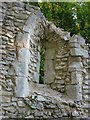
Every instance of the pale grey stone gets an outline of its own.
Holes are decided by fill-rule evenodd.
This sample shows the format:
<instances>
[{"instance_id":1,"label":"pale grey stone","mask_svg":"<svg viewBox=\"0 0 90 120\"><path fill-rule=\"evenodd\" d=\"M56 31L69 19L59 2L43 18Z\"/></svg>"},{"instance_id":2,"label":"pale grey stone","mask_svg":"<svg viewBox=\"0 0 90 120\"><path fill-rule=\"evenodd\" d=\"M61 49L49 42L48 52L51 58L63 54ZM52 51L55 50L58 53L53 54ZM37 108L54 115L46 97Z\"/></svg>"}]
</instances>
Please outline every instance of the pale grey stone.
<instances>
[{"instance_id":1,"label":"pale grey stone","mask_svg":"<svg viewBox=\"0 0 90 120\"><path fill-rule=\"evenodd\" d=\"M29 63L30 59L30 53L29 49L25 48L22 48L18 50L18 61L22 62Z\"/></svg>"},{"instance_id":2,"label":"pale grey stone","mask_svg":"<svg viewBox=\"0 0 90 120\"><path fill-rule=\"evenodd\" d=\"M53 48L49 49L48 48L45 52L45 59L49 59L50 60L55 58L55 49Z\"/></svg>"},{"instance_id":3,"label":"pale grey stone","mask_svg":"<svg viewBox=\"0 0 90 120\"><path fill-rule=\"evenodd\" d=\"M34 33L35 26L38 20L36 15L34 14L32 14L27 20L24 27L23 26L23 30L29 33L31 34L29 35L33 35Z\"/></svg>"},{"instance_id":4,"label":"pale grey stone","mask_svg":"<svg viewBox=\"0 0 90 120\"><path fill-rule=\"evenodd\" d=\"M45 71L49 71L54 70L53 60L48 59L48 61L46 58L44 68Z\"/></svg>"},{"instance_id":5,"label":"pale grey stone","mask_svg":"<svg viewBox=\"0 0 90 120\"><path fill-rule=\"evenodd\" d=\"M35 111L34 116L37 117L35 116L39 117L43 116L43 112L41 111L42 112L38 111Z\"/></svg>"},{"instance_id":6,"label":"pale grey stone","mask_svg":"<svg viewBox=\"0 0 90 120\"><path fill-rule=\"evenodd\" d=\"M28 64L23 62L19 62L15 61L13 64L14 70L15 70L15 74L20 77L28 77Z\"/></svg>"},{"instance_id":7,"label":"pale grey stone","mask_svg":"<svg viewBox=\"0 0 90 120\"><path fill-rule=\"evenodd\" d=\"M18 106L22 107L25 106L24 102L22 101L18 101Z\"/></svg>"},{"instance_id":8,"label":"pale grey stone","mask_svg":"<svg viewBox=\"0 0 90 120\"><path fill-rule=\"evenodd\" d=\"M76 43L72 42L70 44L71 48L80 48L80 44L77 42L78 43L74 42Z\"/></svg>"},{"instance_id":9,"label":"pale grey stone","mask_svg":"<svg viewBox=\"0 0 90 120\"><path fill-rule=\"evenodd\" d=\"M23 20L21 19L26 20L28 16L27 14L23 14L21 10L21 13L20 10L18 14L16 13L14 13L15 18L19 19ZM19 8L15 9L18 10L18 9ZM15 7L14 6L14 8L15 8Z\"/></svg>"},{"instance_id":10,"label":"pale grey stone","mask_svg":"<svg viewBox=\"0 0 90 120\"><path fill-rule=\"evenodd\" d=\"M33 103L32 105L31 103L31 108L34 109L38 108L37 107L37 103Z\"/></svg>"},{"instance_id":11,"label":"pale grey stone","mask_svg":"<svg viewBox=\"0 0 90 120\"><path fill-rule=\"evenodd\" d=\"M39 101L45 101L46 100L43 96L39 95L37 97L38 102Z\"/></svg>"},{"instance_id":12,"label":"pale grey stone","mask_svg":"<svg viewBox=\"0 0 90 120\"><path fill-rule=\"evenodd\" d=\"M73 56L83 56L82 50L77 48L71 48L70 50L70 54Z\"/></svg>"},{"instance_id":13,"label":"pale grey stone","mask_svg":"<svg viewBox=\"0 0 90 120\"><path fill-rule=\"evenodd\" d=\"M76 71L75 72L71 72L71 84L80 84L78 83L82 82L83 78L82 75L83 74Z\"/></svg>"},{"instance_id":14,"label":"pale grey stone","mask_svg":"<svg viewBox=\"0 0 90 120\"><path fill-rule=\"evenodd\" d=\"M24 33L22 36L22 39L23 45L25 48L29 48L30 40L30 35L28 33Z\"/></svg>"},{"instance_id":15,"label":"pale grey stone","mask_svg":"<svg viewBox=\"0 0 90 120\"><path fill-rule=\"evenodd\" d=\"M37 109L41 111L42 110L44 109L43 102L42 104L41 102L37 104Z\"/></svg>"},{"instance_id":16,"label":"pale grey stone","mask_svg":"<svg viewBox=\"0 0 90 120\"><path fill-rule=\"evenodd\" d=\"M78 35L77 37L78 39L79 44L81 45L85 45L85 41L83 37Z\"/></svg>"},{"instance_id":17,"label":"pale grey stone","mask_svg":"<svg viewBox=\"0 0 90 120\"><path fill-rule=\"evenodd\" d=\"M80 116L79 115L78 111L74 110L72 113L72 116L76 117Z\"/></svg>"},{"instance_id":18,"label":"pale grey stone","mask_svg":"<svg viewBox=\"0 0 90 120\"><path fill-rule=\"evenodd\" d=\"M77 71L82 71L83 66L82 63L83 62L74 62L70 64L68 69L70 72Z\"/></svg>"},{"instance_id":19,"label":"pale grey stone","mask_svg":"<svg viewBox=\"0 0 90 120\"><path fill-rule=\"evenodd\" d=\"M16 41L16 45L20 47L24 47L29 49L30 39L30 35L28 33L24 33L22 34L21 32L17 34Z\"/></svg>"},{"instance_id":20,"label":"pale grey stone","mask_svg":"<svg viewBox=\"0 0 90 120\"><path fill-rule=\"evenodd\" d=\"M33 81L39 83L39 73L34 71L33 77Z\"/></svg>"},{"instance_id":21,"label":"pale grey stone","mask_svg":"<svg viewBox=\"0 0 90 120\"><path fill-rule=\"evenodd\" d=\"M2 86L0 84L0 92L2 90Z\"/></svg>"},{"instance_id":22,"label":"pale grey stone","mask_svg":"<svg viewBox=\"0 0 90 120\"><path fill-rule=\"evenodd\" d=\"M28 78L22 77L16 77L16 85L15 90L17 98L18 97L25 97L29 96L29 87Z\"/></svg>"},{"instance_id":23,"label":"pale grey stone","mask_svg":"<svg viewBox=\"0 0 90 120\"><path fill-rule=\"evenodd\" d=\"M89 56L88 51L83 49L82 51L83 57L88 58L89 58Z\"/></svg>"},{"instance_id":24,"label":"pale grey stone","mask_svg":"<svg viewBox=\"0 0 90 120\"><path fill-rule=\"evenodd\" d=\"M52 71L45 71L44 76L44 83L49 84L53 82L55 77L55 73L52 69Z\"/></svg>"},{"instance_id":25,"label":"pale grey stone","mask_svg":"<svg viewBox=\"0 0 90 120\"><path fill-rule=\"evenodd\" d=\"M67 96L73 100L75 101L79 101L82 100L82 93L81 89L79 85L69 85L69 87L68 85L66 89L67 91Z\"/></svg>"},{"instance_id":26,"label":"pale grey stone","mask_svg":"<svg viewBox=\"0 0 90 120\"><path fill-rule=\"evenodd\" d=\"M78 42L77 35L73 35L72 38L71 36L69 42L71 43L75 42L76 44Z\"/></svg>"}]
</instances>

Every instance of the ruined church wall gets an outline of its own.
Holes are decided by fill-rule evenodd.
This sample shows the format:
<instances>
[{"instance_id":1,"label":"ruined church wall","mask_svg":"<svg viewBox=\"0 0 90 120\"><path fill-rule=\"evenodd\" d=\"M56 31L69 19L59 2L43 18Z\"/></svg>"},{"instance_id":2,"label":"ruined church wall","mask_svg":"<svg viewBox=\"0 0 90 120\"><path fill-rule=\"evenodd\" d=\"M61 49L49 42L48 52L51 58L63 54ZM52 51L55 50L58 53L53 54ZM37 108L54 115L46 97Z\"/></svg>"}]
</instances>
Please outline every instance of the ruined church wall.
<instances>
[{"instance_id":1,"label":"ruined church wall","mask_svg":"<svg viewBox=\"0 0 90 120\"><path fill-rule=\"evenodd\" d=\"M66 117L68 120L70 116L71 117L83 118L88 117L89 113L88 108L89 110L89 91L90 71L89 64L90 66L90 61L88 57L85 56L88 55L83 53L86 51L87 52L85 43L81 43L77 44L77 35L75 38L71 37L73 44L70 39L66 40L64 33L66 33L61 31L56 35L52 37L52 32L45 37L50 37L46 40L52 40L47 42L49 48L46 49L47 54L44 58L49 61L48 66L54 61L50 68L52 72L52 65L54 68L54 73L55 71L53 83L49 81L51 85L48 87L48 81L42 85L38 84L39 70L40 62L40 46L41 40L44 44L43 35L45 33L43 17L39 9L35 7L26 5L23 3L0 3L0 14L2 19L0 21L0 48L0 99L1 105L0 116L10 118L17 118L21 117L32 118L55 118ZM67 91L68 87L71 83L73 79L70 73L74 71L69 71L69 67L76 70L79 61L77 60L81 60L79 65L84 64L80 68L80 72L82 72L80 79L82 78L82 84L73 85L75 86L79 85L83 88L81 93L82 97L78 102L69 97L73 89ZM78 71L75 71L74 73L75 83L78 79ZM77 88L75 90L75 98L77 98L77 92L78 94ZM46 56L52 54L53 50L55 56ZM79 56L77 49L75 49L79 47ZM49 78L53 78L50 74ZM55 82L59 82L56 86ZM55 67L59 68L57 71ZM57 32L56 28L54 33ZM49 29L46 31L49 33ZM72 65L77 65L75 67ZM81 36L79 40L82 38ZM46 66L46 70L48 70L47 68ZM58 72L59 74L57 78Z\"/></svg>"}]
</instances>

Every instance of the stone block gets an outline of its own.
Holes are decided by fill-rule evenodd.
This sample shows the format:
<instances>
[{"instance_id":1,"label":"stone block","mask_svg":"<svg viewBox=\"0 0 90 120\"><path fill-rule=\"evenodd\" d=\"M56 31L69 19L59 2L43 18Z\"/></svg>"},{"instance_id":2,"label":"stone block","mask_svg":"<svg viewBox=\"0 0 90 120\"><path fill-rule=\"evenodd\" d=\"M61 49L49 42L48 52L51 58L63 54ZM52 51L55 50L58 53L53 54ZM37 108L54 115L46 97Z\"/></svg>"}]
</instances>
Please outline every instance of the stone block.
<instances>
[{"instance_id":1,"label":"stone block","mask_svg":"<svg viewBox=\"0 0 90 120\"><path fill-rule=\"evenodd\" d=\"M68 69L70 72L75 71L82 71L82 68L83 66L81 62L72 62L74 63L70 64Z\"/></svg>"},{"instance_id":2,"label":"stone block","mask_svg":"<svg viewBox=\"0 0 90 120\"><path fill-rule=\"evenodd\" d=\"M70 44L71 48L80 48L80 45L77 41L76 43L72 42Z\"/></svg>"},{"instance_id":3,"label":"stone block","mask_svg":"<svg viewBox=\"0 0 90 120\"><path fill-rule=\"evenodd\" d=\"M22 48L18 50L18 61L21 62L29 63L30 59L30 53L29 49L25 48Z\"/></svg>"},{"instance_id":4,"label":"stone block","mask_svg":"<svg viewBox=\"0 0 90 120\"><path fill-rule=\"evenodd\" d=\"M34 29L38 20L37 21L37 16L34 14L32 14L27 20L24 27L23 28L24 31L30 33L30 35L33 35L34 33Z\"/></svg>"},{"instance_id":5,"label":"stone block","mask_svg":"<svg viewBox=\"0 0 90 120\"><path fill-rule=\"evenodd\" d=\"M80 45L85 45L85 41L83 37L81 36L77 36L78 41Z\"/></svg>"},{"instance_id":6,"label":"stone block","mask_svg":"<svg viewBox=\"0 0 90 120\"><path fill-rule=\"evenodd\" d=\"M78 42L77 35L74 35L70 38L69 43L77 43Z\"/></svg>"},{"instance_id":7,"label":"stone block","mask_svg":"<svg viewBox=\"0 0 90 120\"><path fill-rule=\"evenodd\" d=\"M44 78L44 83L49 84L53 82L55 77L55 72L53 71L45 71Z\"/></svg>"},{"instance_id":8,"label":"stone block","mask_svg":"<svg viewBox=\"0 0 90 120\"><path fill-rule=\"evenodd\" d=\"M88 51L83 49L82 52L84 58L89 58L89 56Z\"/></svg>"},{"instance_id":9,"label":"stone block","mask_svg":"<svg viewBox=\"0 0 90 120\"><path fill-rule=\"evenodd\" d=\"M71 84L80 84L78 83L82 82L83 78L82 80L82 73L80 73L76 71L75 72L71 72Z\"/></svg>"},{"instance_id":10,"label":"stone block","mask_svg":"<svg viewBox=\"0 0 90 120\"><path fill-rule=\"evenodd\" d=\"M18 101L18 106L20 107L24 107L25 105L23 101Z\"/></svg>"},{"instance_id":11,"label":"stone block","mask_svg":"<svg viewBox=\"0 0 90 120\"><path fill-rule=\"evenodd\" d=\"M29 94L29 87L28 78L22 77L16 77L16 83L15 92L17 97L27 97Z\"/></svg>"},{"instance_id":12,"label":"stone block","mask_svg":"<svg viewBox=\"0 0 90 120\"><path fill-rule=\"evenodd\" d=\"M39 60L36 64L36 69L39 74L40 66L40 62Z\"/></svg>"},{"instance_id":13,"label":"stone block","mask_svg":"<svg viewBox=\"0 0 90 120\"><path fill-rule=\"evenodd\" d=\"M45 53L45 59L49 59L50 60L55 58L55 49L53 48L49 49L47 49Z\"/></svg>"},{"instance_id":14,"label":"stone block","mask_svg":"<svg viewBox=\"0 0 90 120\"><path fill-rule=\"evenodd\" d=\"M16 75L20 77L28 77L28 64L23 62L14 62L13 64L15 72L15 76Z\"/></svg>"},{"instance_id":15,"label":"stone block","mask_svg":"<svg viewBox=\"0 0 90 120\"><path fill-rule=\"evenodd\" d=\"M83 56L82 50L77 48L71 48L70 50L70 54L73 56Z\"/></svg>"},{"instance_id":16,"label":"stone block","mask_svg":"<svg viewBox=\"0 0 90 120\"><path fill-rule=\"evenodd\" d=\"M39 95L37 97L38 102L39 101L43 101L44 102L46 100L43 96Z\"/></svg>"},{"instance_id":17,"label":"stone block","mask_svg":"<svg viewBox=\"0 0 90 120\"><path fill-rule=\"evenodd\" d=\"M26 33L25 32L22 36L22 40L21 41L23 42L23 46L26 48L29 48L30 40L30 34Z\"/></svg>"},{"instance_id":18,"label":"stone block","mask_svg":"<svg viewBox=\"0 0 90 120\"><path fill-rule=\"evenodd\" d=\"M24 33L24 34L20 32L20 33L17 34L16 41L16 46L21 47L29 48L30 40L30 35L28 33Z\"/></svg>"},{"instance_id":19,"label":"stone block","mask_svg":"<svg viewBox=\"0 0 90 120\"><path fill-rule=\"evenodd\" d=\"M53 60L48 60L50 59L46 60L45 61L44 70L47 71L55 70L54 69Z\"/></svg>"},{"instance_id":20,"label":"stone block","mask_svg":"<svg viewBox=\"0 0 90 120\"><path fill-rule=\"evenodd\" d=\"M34 70L33 77L33 81L39 83L39 73L35 71Z\"/></svg>"},{"instance_id":21,"label":"stone block","mask_svg":"<svg viewBox=\"0 0 90 120\"><path fill-rule=\"evenodd\" d=\"M82 100L82 87L81 89L79 85L69 85L69 87L68 85L66 89L67 95L68 97L75 101L79 101Z\"/></svg>"}]
</instances>

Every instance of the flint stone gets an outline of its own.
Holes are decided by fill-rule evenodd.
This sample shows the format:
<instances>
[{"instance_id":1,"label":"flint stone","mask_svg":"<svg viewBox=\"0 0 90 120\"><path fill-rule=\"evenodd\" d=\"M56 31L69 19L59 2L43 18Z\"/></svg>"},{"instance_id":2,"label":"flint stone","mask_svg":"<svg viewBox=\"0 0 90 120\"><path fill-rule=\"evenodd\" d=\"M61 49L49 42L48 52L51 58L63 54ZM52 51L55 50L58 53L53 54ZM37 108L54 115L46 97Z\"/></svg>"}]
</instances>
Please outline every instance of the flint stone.
<instances>
[{"instance_id":1,"label":"flint stone","mask_svg":"<svg viewBox=\"0 0 90 120\"><path fill-rule=\"evenodd\" d=\"M43 96L39 95L37 97L38 102L39 101L45 101L45 98Z\"/></svg>"},{"instance_id":2,"label":"flint stone","mask_svg":"<svg viewBox=\"0 0 90 120\"><path fill-rule=\"evenodd\" d=\"M25 106L24 102L22 101L18 101L18 106L22 106L20 107Z\"/></svg>"},{"instance_id":3,"label":"flint stone","mask_svg":"<svg viewBox=\"0 0 90 120\"><path fill-rule=\"evenodd\" d=\"M39 117L43 116L43 112L41 111L42 112L38 111L35 111L34 115L35 117Z\"/></svg>"},{"instance_id":4,"label":"flint stone","mask_svg":"<svg viewBox=\"0 0 90 120\"><path fill-rule=\"evenodd\" d=\"M79 115L78 111L74 110L72 113L73 118L74 117L78 117Z\"/></svg>"},{"instance_id":5,"label":"flint stone","mask_svg":"<svg viewBox=\"0 0 90 120\"><path fill-rule=\"evenodd\" d=\"M44 108L43 103L38 103L37 106L38 111L39 110L43 110Z\"/></svg>"}]
</instances>

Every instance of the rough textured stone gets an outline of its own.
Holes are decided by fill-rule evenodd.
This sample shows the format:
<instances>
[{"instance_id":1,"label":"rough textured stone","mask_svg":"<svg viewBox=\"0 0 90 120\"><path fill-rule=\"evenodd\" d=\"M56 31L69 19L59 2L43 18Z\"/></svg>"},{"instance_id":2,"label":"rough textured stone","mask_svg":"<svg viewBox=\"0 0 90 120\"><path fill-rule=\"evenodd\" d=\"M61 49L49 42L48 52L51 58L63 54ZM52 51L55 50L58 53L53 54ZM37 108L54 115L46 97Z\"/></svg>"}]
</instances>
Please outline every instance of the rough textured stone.
<instances>
[{"instance_id":1,"label":"rough textured stone","mask_svg":"<svg viewBox=\"0 0 90 120\"><path fill-rule=\"evenodd\" d=\"M53 23L47 21L41 12L39 8L34 6L19 2L2 2L0 5L0 16L1 14L0 21L1 21L0 26L0 85L0 100L2 109L0 111L0 116L2 112L3 119L6 118L10 119L19 118L28 118L28 119L32 118L36 119L51 118L60 118L69 119L88 118L88 108L90 102L89 97L89 92L90 68L90 45L86 45L84 39L80 36L74 35L70 38L70 33L61 29L56 27ZM40 57L40 46L44 46L45 50L46 50L45 55L45 63L44 84L39 84L39 79Z\"/></svg>"},{"instance_id":2,"label":"rough textured stone","mask_svg":"<svg viewBox=\"0 0 90 120\"><path fill-rule=\"evenodd\" d=\"M16 77L16 86L15 90L17 97L24 97L29 95L29 88L28 79L24 77Z\"/></svg>"},{"instance_id":3,"label":"rough textured stone","mask_svg":"<svg viewBox=\"0 0 90 120\"><path fill-rule=\"evenodd\" d=\"M53 82L55 77L55 72L53 71L47 71L49 72L45 72L44 83L49 84Z\"/></svg>"},{"instance_id":4,"label":"rough textured stone","mask_svg":"<svg viewBox=\"0 0 90 120\"><path fill-rule=\"evenodd\" d=\"M51 48L52 49L48 49L46 50L45 59L50 59L48 60L54 59L55 49Z\"/></svg>"},{"instance_id":5,"label":"rough textured stone","mask_svg":"<svg viewBox=\"0 0 90 120\"><path fill-rule=\"evenodd\" d=\"M71 85L67 86L67 94L69 97L75 101L79 101L82 100L82 93L80 92L82 92L80 88L79 87L81 86L75 85Z\"/></svg>"}]
</instances>

